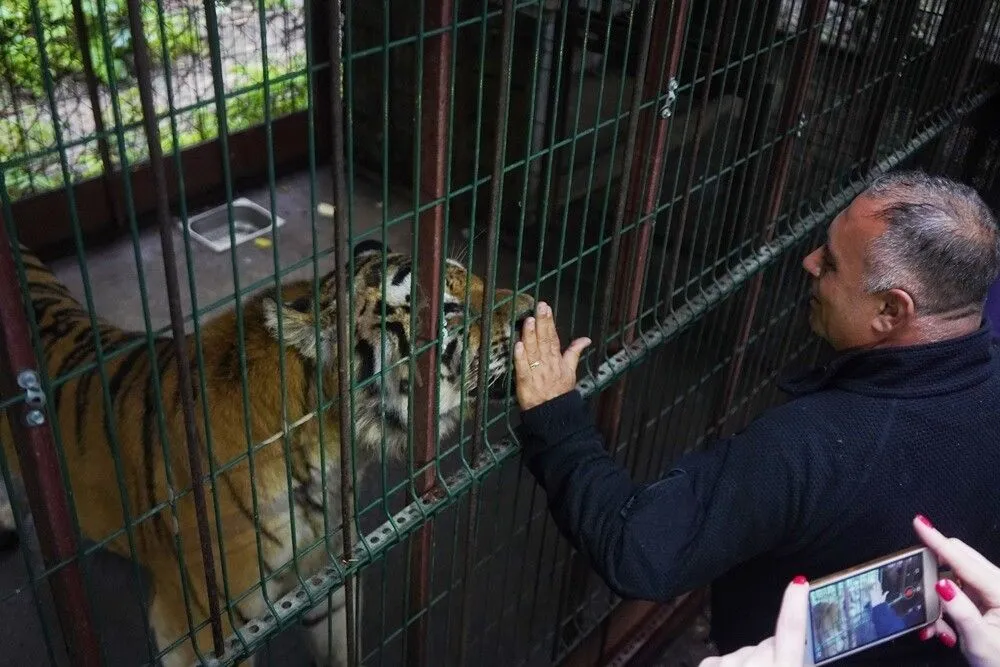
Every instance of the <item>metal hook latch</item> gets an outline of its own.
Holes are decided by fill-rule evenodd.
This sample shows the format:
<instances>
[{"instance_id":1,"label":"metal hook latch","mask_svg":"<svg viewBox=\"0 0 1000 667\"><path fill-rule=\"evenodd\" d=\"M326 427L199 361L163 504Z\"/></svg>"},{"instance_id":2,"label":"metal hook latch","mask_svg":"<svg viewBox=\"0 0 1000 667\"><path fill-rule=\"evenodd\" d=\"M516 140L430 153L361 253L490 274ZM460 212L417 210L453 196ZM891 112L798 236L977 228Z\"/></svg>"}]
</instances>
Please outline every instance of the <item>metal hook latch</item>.
<instances>
[{"instance_id":1,"label":"metal hook latch","mask_svg":"<svg viewBox=\"0 0 1000 667\"><path fill-rule=\"evenodd\" d=\"M796 138L802 138L805 129L807 125L807 118L804 112L799 115L798 122L796 126L795 135Z\"/></svg>"},{"instance_id":2,"label":"metal hook latch","mask_svg":"<svg viewBox=\"0 0 1000 667\"><path fill-rule=\"evenodd\" d=\"M661 118L667 118L672 116L677 99L677 91L679 87L679 83L675 77L671 77L668 83L666 102L660 111Z\"/></svg>"},{"instance_id":3,"label":"metal hook latch","mask_svg":"<svg viewBox=\"0 0 1000 667\"><path fill-rule=\"evenodd\" d=\"M46 420L43 410L46 405L46 397L42 389L39 378L36 372L32 370L24 370L19 373L17 379L18 386L25 391L25 403L28 409L25 415L25 421L28 426L42 426Z\"/></svg>"}]
</instances>

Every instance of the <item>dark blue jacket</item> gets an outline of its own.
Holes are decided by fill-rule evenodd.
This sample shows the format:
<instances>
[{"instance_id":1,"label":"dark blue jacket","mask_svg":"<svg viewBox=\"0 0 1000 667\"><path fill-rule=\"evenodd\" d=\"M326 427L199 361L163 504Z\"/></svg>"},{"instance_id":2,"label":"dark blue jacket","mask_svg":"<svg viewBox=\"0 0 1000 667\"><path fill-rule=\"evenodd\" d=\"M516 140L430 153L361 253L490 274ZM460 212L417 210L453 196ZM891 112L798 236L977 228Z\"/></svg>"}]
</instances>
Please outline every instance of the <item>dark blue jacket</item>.
<instances>
[{"instance_id":1,"label":"dark blue jacket","mask_svg":"<svg viewBox=\"0 0 1000 667\"><path fill-rule=\"evenodd\" d=\"M796 573L814 579L918 543L910 522L917 513L926 514L943 533L965 540L995 562L1000 563L1000 358L986 324L978 332L949 341L921 346L844 353L829 364L783 384L792 399L760 417L742 432L680 459L662 480L639 486L611 459L579 393L574 391L524 413L520 430L524 462L546 492L551 513L563 534L581 551L613 590L626 598L665 601L686 590L712 583L712 637L724 653L772 635L782 593ZM937 642L921 643L913 633L837 664L945 664L943 656L960 657Z\"/></svg>"}]
</instances>

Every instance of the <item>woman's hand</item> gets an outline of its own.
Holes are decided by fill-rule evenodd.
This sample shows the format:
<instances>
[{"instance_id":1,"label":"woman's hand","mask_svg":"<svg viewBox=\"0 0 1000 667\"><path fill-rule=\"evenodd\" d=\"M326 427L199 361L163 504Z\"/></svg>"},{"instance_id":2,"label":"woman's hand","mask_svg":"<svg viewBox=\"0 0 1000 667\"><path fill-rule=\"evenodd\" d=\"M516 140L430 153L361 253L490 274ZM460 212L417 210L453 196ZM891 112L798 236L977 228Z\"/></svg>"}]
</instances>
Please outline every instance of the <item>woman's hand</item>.
<instances>
[{"instance_id":1,"label":"woman's hand","mask_svg":"<svg viewBox=\"0 0 1000 667\"><path fill-rule=\"evenodd\" d=\"M972 667L1000 667L1000 569L979 553L957 538L947 538L934 528L924 516L917 516L912 523L921 541L937 555L939 562L949 565L961 583L961 587L946 579L939 580L935 587L941 600L943 612L951 619L951 625L942 618L921 632L921 638L926 640L935 635L949 647L957 644L956 633L961 640L961 650Z\"/></svg>"},{"instance_id":2,"label":"woman's hand","mask_svg":"<svg viewBox=\"0 0 1000 667\"><path fill-rule=\"evenodd\" d=\"M574 389L576 385L576 371L581 352L592 342L587 337L574 340L566 351L562 352L551 308L544 302L538 302L536 309L536 318L529 317L523 325L522 340L515 344L514 361L516 376L516 394L521 409L525 411L558 397Z\"/></svg>"},{"instance_id":3,"label":"woman's hand","mask_svg":"<svg viewBox=\"0 0 1000 667\"><path fill-rule=\"evenodd\" d=\"M724 656L705 658L698 667L801 667L804 662L806 647L806 635L808 627L808 583L804 577L796 577L786 588L777 621L775 635L766 639L756 646L748 646Z\"/></svg>"}]
</instances>

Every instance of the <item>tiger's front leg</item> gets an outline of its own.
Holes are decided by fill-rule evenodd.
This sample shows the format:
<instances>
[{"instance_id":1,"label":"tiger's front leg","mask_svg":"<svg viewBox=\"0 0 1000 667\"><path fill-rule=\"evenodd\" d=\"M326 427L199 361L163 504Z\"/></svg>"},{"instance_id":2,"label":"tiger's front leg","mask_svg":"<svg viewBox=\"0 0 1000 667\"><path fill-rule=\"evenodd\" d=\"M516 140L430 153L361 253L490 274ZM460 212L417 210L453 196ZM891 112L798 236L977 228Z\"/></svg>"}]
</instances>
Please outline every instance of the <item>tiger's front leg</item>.
<instances>
[{"instance_id":1,"label":"tiger's front leg","mask_svg":"<svg viewBox=\"0 0 1000 667\"><path fill-rule=\"evenodd\" d=\"M316 665L327 667L348 667L347 638L347 610L345 590L341 587L331 592L325 601L318 605L303 617L302 623L309 634L312 651ZM355 619L358 619L361 609L361 591L357 590Z\"/></svg>"},{"instance_id":2,"label":"tiger's front leg","mask_svg":"<svg viewBox=\"0 0 1000 667\"><path fill-rule=\"evenodd\" d=\"M342 584L302 617L302 624L308 633L315 663L324 667L348 667L347 636L347 604L345 588ZM335 469L327 478L327 510L331 529L326 536L327 553L338 555L343 566L343 552L342 499L340 494L339 471ZM360 625L360 614L362 610L362 597L360 585L355 585L355 623ZM349 527L352 545L356 545L359 538L355 525L352 521ZM359 644L357 658L360 662L361 648ZM355 483L360 483L360 469ZM357 640L360 644L360 632Z\"/></svg>"}]
</instances>

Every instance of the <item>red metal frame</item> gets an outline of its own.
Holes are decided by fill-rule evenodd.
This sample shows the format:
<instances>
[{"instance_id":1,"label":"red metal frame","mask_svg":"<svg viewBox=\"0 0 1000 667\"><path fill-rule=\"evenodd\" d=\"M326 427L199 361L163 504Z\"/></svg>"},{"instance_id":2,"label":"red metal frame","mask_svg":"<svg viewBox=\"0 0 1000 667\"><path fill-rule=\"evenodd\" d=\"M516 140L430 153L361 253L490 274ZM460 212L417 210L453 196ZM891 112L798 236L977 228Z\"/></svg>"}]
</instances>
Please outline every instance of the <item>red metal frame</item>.
<instances>
[{"instance_id":1,"label":"red metal frame","mask_svg":"<svg viewBox=\"0 0 1000 667\"><path fill-rule=\"evenodd\" d=\"M421 117L420 193L423 200L441 200L447 193L446 175L448 154L447 149L448 124L451 99L450 93L452 32L444 30L436 35L423 40L423 83ZM419 325L418 340L433 341L439 334L437 315L440 311L441 269L444 249L445 205L442 201L420 214L417 233L419 253L417 279L427 309ZM435 410L437 390L437 350L434 346L416 358L417 374L414 396L414 465L418 468L426 467L415 480L416 494L422 495L432 490L435 484L434 468L428 465L435 457L438 414ZM409 552L410 566L409 616L414 619L407 632L407 665L427 665L427 608L430 598L430 573L432 553L433 522L427 520L411 535ZM453 22L453 4L448 0L433 0L425 4L424 27L428 31L447 26Z\"/></svg>"},{"instance_id":2,"label":"red metal frame","mask_svg":"<svg viewBox=\"0 0 1000 667\"><path fill-rule=\"evenodd\" d=\"M886 72L899 71L905 51L906 41L919 4L919 0L904 0L890 9L885 24L895 31L889 35L883 36L879 42L887 42L885 48ZM869 167L877 161L878 140L881 136L890 103L895 95L899 80L899 76L891 76L889 80L881 85L874 93L874 99L871 105L873 112L865 121L867 128L858 154L866 160ZM880 49L881 43L876 48L876 53ZM854 99L860 99L860 95Z\"/></svg>"},{"instance_id":3,"label":"red metal frame","mask_svg":"<svg viewBox=\"0 0 1000 667\"><path fill-rule=\"evenodd\" d=\"M56 446L50 426L46 424L31 426L25 421L29 412L40 409L24 403L9 409L7 414L13 435L23 478L36 525L36 532L46 564L51 567L64 562L48 578L52 588L55 607L62 629L63 638L72 664L89 666L101 664L99 643L86 596L70 509L62 480ZM17 385L17 375L26 370L38 372L39 366L31 341L30 327L23 306L16 267L3 218L0 211L0 331L3 353L0 357L0 392L3 397L11 397L24 392Z\"/></svg>"},{"instance_id":4,"label":"red metal frame","mask_svg":"<svg viewBox=\"0 0 1000 667\"><path fill-rule=\"evenodd\" d=\"M612 285L621 291L612 298L612 330L636 319L639 310L645 269L645 259L650 251L654 222L652 217L658 203L659 185L662 178L670 118L661 117L658 109L647 109L638 120L637 137L651 136L650 148L636 153L630 166L624 212L626 220L646 219L635 231L622 238L621 256L636 258L636 262L620 262L610 269L616 272ZM656 76L657 72L648 65L643 82L642 95L645 100L658 98L678 72L686 17L688 10L688 0L679 0L672 24L669 23L670 7L667 2L660 2L654 12L651 46L648 63L654 67L663 60L668 43L671 48L668 62L661 79ZM598 403L598 424L605 436L610 437L617 432L620 423L625 384L621 381L612 389L602 394ZM627 346L635 339L635 326L629 326L623 334L621 346ZM646 155L651 155L647 179L643 177L643 164ZM671 39L658 38L670 33Z\"/></svg>"},{"instance_id":5,"label":"red metal frame","mask_svg":"<svg viewBox=\"0 0 1000 667\"><path fill-rule=\"evenodd\" d=\"M140 0L127 0L129 25L132 38L140 101L149 154L149 161L156 197L156 218L159 228L173 341L177 362L178 389L185 428L185 436L201 554L203 563L212 639L215 655L222 655L225 651L214 546L209 522L202 463L202 443L197 427L192 376L186 348L183 311L181 303L177 263L173 241L173 225L170 217L166 175L152 86L151 61L142 23ZM209 35L213 33L214 5L208 7Z\"/></svg>"},{"instance_id":6,"label":"red metal frame","mask_svg":"<svg viewBox=\"0 0 1000 667\"><path fill-rule=\"evenodd\" d=\"M780 210L788 179L792 154L797 137L789 131L797 124L803 108L820 41L821 27L817 25L824 17L828 3L824 0L807 0L808 4L803 20L806 25L813 26L804 42L800 42L790 77L792 87L784 102L780 118L779 128L788 132L779 143L772 173L775 174L768 207L762 221L764 225L763 242L772 241L776 227L776 220ZM762 286L763 274L757 273L750 288L748 305L745 310L726 384L723 400L714 422L720 424L720 432L734 400L744 361L747 342L751 333Z\"/></svg>"},{"instance_id":7,"label":"red metal frame","mask_svg":"<svg viewBox=\"0 0 1000 667\"><path fill-rule=\"evenodd\" d=\"M620 236L621 247L613 247L608 270L615 274L605 298L605 309L610 311L611 330L615 330L635 320L639 310L647 256L650 252L654 225L653 215L658 203L659 185L662 178L670 118L662 116L658 108L651 108L639 114L630 139L633 143L636 137L651 137L649 148L633 152L615 230L619 235L624 220L645 219L634 232ZM641 90L642 100L658 99L678 72L689 4L687 0L679 0L671 21L672 3L659 2L653 11L648 54ZM599 396L596 408L596 423L608 442L613 442L619 429L625 392L625 381L621 381ZM586 593L590 567L575 552L571 559L564 585L566 591L562 609L572 608ZM635 339L635 325L630 325L625 330L621 342L608 352L612 354ZM586 653L588 643L584 642L568 657L569 662ZM648 175L644 178L645 156L650 156ZM659 78L659 66L669 54L669 59ZM636 258L634 262L619 262L616 257ZM602 633L603 624L594 631Z\"/></svg>"},{"instance_id":8,"label":"red metal frame","mask_svg":"<svg viewBox=\"0 0 1000 667\"><path fill-rule=\"evenodd\" d=\"M968 50L963 60L962 68L959 75L956 79L952 100L955 102L967 83L982 35L986 25L986 20L991 4L985 0L978 0L979 4L974 10L975 18L971 30L972 34L968 44Z\"/></svg>"},{"instance_id":9,"label":"red metal frame","mask_svg":"<svg viewBox=\"0 0 1000 667\"><path fill-rule=\"evenodd\" d=\"M706 589L699 589L679 596L666 605L645 601L629 600L622 602L612 615L599 626L599 631L593 633L568 657L561 663L559 667L589 667L593 665L621 666L628 664L642 665L649 664L658 652L680 633L689 619L701 609L707 597Z\"/></svg>"}]
</instances>

